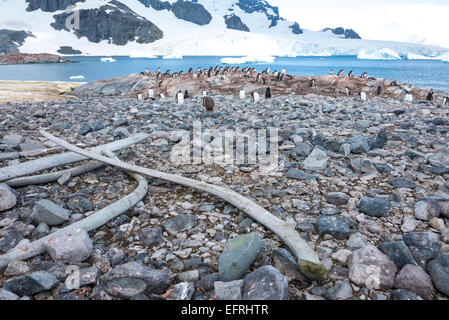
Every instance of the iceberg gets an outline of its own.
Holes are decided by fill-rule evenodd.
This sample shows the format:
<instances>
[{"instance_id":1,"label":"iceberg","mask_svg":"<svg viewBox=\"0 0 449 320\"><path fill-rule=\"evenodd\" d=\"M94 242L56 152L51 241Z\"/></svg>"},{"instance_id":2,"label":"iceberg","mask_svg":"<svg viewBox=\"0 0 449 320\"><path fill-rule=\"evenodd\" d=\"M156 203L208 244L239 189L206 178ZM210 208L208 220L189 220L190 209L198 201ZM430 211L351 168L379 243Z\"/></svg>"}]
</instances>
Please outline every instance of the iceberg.
<instances>
[{"instance_id":1,"label":"iceberg","mask_svg":"<svg viewBox=\"0 0 449 320\"><path fill-rule=\"evenodd\" d=\"M449 52L447 52L443 54L436 57L435 59L440 60L444 62L448 62L449 64Z\"/></svg>"},{"instance_id":2,"label":"iceberg","mask_svg":"<svg viewBox=\"0 0 449 320\"><path fill-rule=\"evenodd\" d=\"M82 75L78 75L76 76L70 76L70 80L82 80L86 78Z\"/></svg>"},{"instance_id":3,"label":"iceberg","mask_svg":"<svg viewBox=\"0 0 449 320\"><path fill-rule=\"evenodd\" d=\"M247 57L235 58L223 58L221 59L221 63L226 64L236 64L257 63L271 63L275 61L275 57L271 56L245 56Z\"/></svg>"},{"instance_id":4,"label":"iceberg","mask_svg":"<svg viewBox=\"0 0 449 320\"><path fill-rule=\"evenodd\" d=\"M388 48L384 48L382 49L367 51L364 49L360 50L357 55L357 58L363 60L401 60L401 58L397 52Z\"/></svg>"},{"instance_id":5,"label":"iceberg","mask_svg":"<svg viewBox=\"0 0 449 320\"><path fill-rule=\"evenodd\" d=\"M408 52L405 57L406 60L434 60L435 58L425 56L413 53Z\"/></svg>"},{"instance_id":6,"label":"iceberg","mask_svg":"<svg viewBox=\"0 0 449 320\"><path fill-rule=\"evenodd\" d=\"M167 55L162 57L162 59L183 59L183 56L181 55L177 55L173 54L171 55Z\"/></svg>"},{"instance_id":7,"label":"iceberg","mask_svg":"<svg viewBox=\"0 0 449 320\"><path fill-rule=\"evenodd\" d=\"M116 60L110 57L106 58L101 58L101 61L104 62L108 62L113 63L111 62L116 62Z\"/></svg>"}]
</instances>

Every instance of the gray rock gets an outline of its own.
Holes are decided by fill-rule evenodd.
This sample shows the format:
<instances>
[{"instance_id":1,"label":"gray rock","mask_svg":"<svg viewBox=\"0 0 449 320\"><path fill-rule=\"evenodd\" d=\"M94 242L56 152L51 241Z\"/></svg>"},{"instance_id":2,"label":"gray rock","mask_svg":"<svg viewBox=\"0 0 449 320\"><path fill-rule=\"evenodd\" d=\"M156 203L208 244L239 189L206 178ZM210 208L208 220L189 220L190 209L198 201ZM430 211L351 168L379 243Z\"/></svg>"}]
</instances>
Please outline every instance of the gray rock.
<instances>
[{"instance_id":1,"label":"gray rock","mask_svg":"<svg viewBox=\"0 0 449 320\"><path fill-rule=\"evenodd\" d=\"M315 171L319 171L323 170L327 167L328 159L327 153L322 149L319 147L315 147L311 154L308 157L301 165L301 166L304 170Z\"/></svg>"},{"instance_id":2,"label":"gray rock","mask_svg":"<svg viewBox=\"0 0 449 320\"><path fill-rule=\"evenodd\" d=\"M348 248L353 250L361 248L369 244L368 238L362 234L358 232L353 234L352 234L346 243L346 245Z\"/></svg>"},{"instance_id":3,"label":"gray rock","mask_svg":"<svg viewBox=\"0 0 449 320\"><path fill-rule=\"evenodd\" d=\"M299 270L297 262L293 256L286 250L282 248L273 250L273 257L274 267L280 271L284 275L289 279L294 279L298 281L302 284L308 283L306 278Z\"/></svg>"},{"instance_id":4,"label":"gray rock","mask_svg":"<svg viewBox=\"0 0 449 320\"><path fill-rule=\"evenodd\" d=\"M14 134L10 134L12 135L7 135L3 137L2 142L2 144L5 144L15 148L16 147L20 145L25 140L23 136Z\"/></svg>"},{"instance_id":5,"label":"gray rock","mask_svg":"<svg viewBox=\"0 0 449 320\"><path fill-rule=\"evenodd\" d=\"M371 216L376 217L381 217L388 216L390 212L390 201L386 198L370 198L366 197L361 200L360 205L360 211Z\"/></svg>"},{"instance_id":6,"label":"gray rock","mask_svg":"<svg viewBox=\"0 0 449 320\"><path fill-rule=\"evenodd\" d=\"M429 232L411 232L413 233L408 233L403 236L403 239L409 248L412 255L417 264L426 270L427 263L437 257L441 254L438 243L439 243L439 235L435 233Z\"/></svg>"},{"instance_id":7,"label":"gray rock","mask_svg":"<svg viewBox=\"0 0 449 320\"><path fill-rule=\"evenodd\" d=\"M101 278L105 290L113 296L129 299L139 293L156 294L162 294L170 287L171 283L170 276L168 271L156 270L146 266L139 262L131 262L118 266L111 270Z\"/></svg>"},{"instance_id":8,"label":"gray rock","mask_svg":"<svg viewBox=\"0 0 449 320\"><path fill-rule=\"evenodd\" d=\"M148 247L152 247L157 245L161 243L162 241L162 229L158 227L159 228L146 228L141 230L140 235L140 240Z\"/></svg>"},{"instance_id":9,"label":"gray rock","mask_svg":"<svg viewBox=\"0 0 449 320\"><path fill-rule=\"evenodd\" d=\"M17 199L14 193L11 188L7 185L2 183L1 185L0 183L0 212L8 210L16 206Z\"/></svg>"},{"instance_id":10,"label":"gray rock","mask_svg":"<svg viewBox=\"0 0 449 320\"><path fill-rule=\"evenodd\" d=\"M55 276L47 272L43 271L39 271L28 274L14 277L7 282L3 283L3 288L19 296L31 296L41 292L50 290L54 288L59 282Z\"/></svg>"},{"instance_id":11,"label":"gray rock","mask_svg":"<svg viewBox=\"0 0 449 320\"><path fill-rule=\"evenodd\" d=\"M51 201L47 200L40 200L34 207L33 212L31 216L37 223L44 223L50 226L55 226L60 225L69 220L70 216L70 212L67 210L62 208Z\"/></svg>"},{"instance_id":12,"label":"gray rock","mask_svg":"<svg viewBox=\"0 0 449 320\"><path fill-rule=\"evenodd\" d=\"M409 249L403 241L398 241L396 242L385 242L379 245L378 248L391 259L392 259L399 271L406 265L416 265L412 255Z\"/></svg>"},{"instance_id":13,"label":"gray rock","mask_svg":"<svg viewBox=\"0 0 449 320\"><path fill-rule=\"evenodd\" d=\"M193 216L182 214L179 215L171 219L163 221L162 225L167 231L173 235L176 235L181 232L187 231L193 228L198 225L198 223L197 219Z\"/></svg>"},{"instance_id":14,"label":"gray rock","mask_svg":"<svg viewBox=\"0 0 449 320\"><path fill-rule=\"evenodd\" d=\"M397 188L402 188L415 189L416 187L416 183L408 179L401 177L397 177L399 178L394 178L390 180L390 184L393 186Z\"/></svg>"},{"instance_id":15,"label":"gray rock","mask_svg":"<svg viewBox=\"0 0 449 320\"><path fill-rule=\"evenodd\" d=\"M46 147L45 145L38 141L29 141L20 144L20 148L22 152L32 151L41 149L45 149Z\"/></svg>"},{"instance_id":16,"label":"gray rock","mask_svg":"<svg viewBox=\"0 0 449 320\"><path fill-rule=\"evenodd\" d=\"M399 273L396 278L395 283L395 287L399 289L403 289L411 291L426 299L432 299L435 293L431 278L421 267L414 265L408 265L405 266Z\"/></svg>"},{"instance_id":17,"label":"gray rock","mask_svg":"<svg viewBox=\"0 0 449 320\"><path fill-rule=\"evenodd\" d=\"M295 148L291 151L291 155L294 159L299 160L299 158L303 157L307 157L311 154L312 150L312 146L309 143L305 142L301 142L296 144Z\"/></svg>"},{"instance_id":18,"label":"gray rock","mask_svg":"<svg viewBox=\"0 0 449 320\"><path fill-rule=\"evenodd\" d=\"M438 218L440 214L440 206L438 202L436 201L420 201L416 203L414 210L415 215L417 219L425 221L428 221L433 218Z\"/></svg>"},{"instance_id":19,"label":"gray rock","mask_svg":"<svg viewBox=\"0 0 449 320\"><path fill-rule=\"evenodd\" d=\"M339 192L331 192L333 193L328 193L326 196L326 201L337 206L339 206L347 204L349 199L347 195L343 193Z\"/></svg>"},{"instance_id":20,"label":"gray rock","mask_svg":"<svg viewBox=\"0 0 449 320\"><path fill-rule=\"evenodd\" d=\"M287 172L286 176L288 179L305 180L305 181L314 180L318 178L318 176L310 174L294 168L292 168Z\"/></svg>"},{"instance_id":21,"label":"gray rock","mask_svg":"<svg viewBox=\"0 0 449 320\"><path fill-rule=\"evenodd\" d=\"M429 263L428 269L433 283L436 288L447 296L449 297L449 255L442 255Z\"/></svg>"},{"instance_id":22,"label":"gray rock","mask_svg":"<svg viewBox=\"0 0 449 320\"><path fill-rule=\"evenodd\" d=\"M215 282L214 285L215 295L217 300L227 300L231 301L240 300L242 299L242 290L244 282L243 280L235 280L237 281L227 282Z\"/></svg>"},{"instance_id":23,"label":"gray rock","mask_svg":"<svg viewBox=\"0 0 449 320\"><path fill-rule=\"evenodd\" d=\"M372 289L383 290L388 289L393 287L397 269L394 263L385 255L375 247L371 245L369 245L353 252L353 254L349 257L348 262L349 271L348 274L350 280L358 286L365 287Z\"/></svg>"},{"instance_id":24,"label":"gray rock","mask_svg":"<svg viewBox=\"0 0 449 320\"><path fill-rule=\"evenodd\" d=\"M192 297L194 293L194 288L193 284L187 282L183 282L175 285L172 288L172 290L168 298L168 300L175 300L179 301L184 300L191 300Z\"/></svg>"},{"instance_id":25,"label":"gray rock","mask_svg":"<svg viewBox=\"0 0 449 320\"><path fill-rule=\"evenodd\" d=\"M359 136L351 137L349 138L344 141L344 144L349 144L352 153L357 154L368 153L371 149L371 148L368 142L368 138L362 135L357 135Z\"/></svg>"},{"instance_id":26,"label":"gray rock","mask_svg":"<svg viewBox=\"0 0 449 320\"><path fill-rule=\"evenodd\" d=\"M317 227L320 235L329 234L335 238L340 240L345 239L349 237L350 230L344 219L340 217L330 216L321 216L317 222Z\"/></svg>"},{"instance_id":27,"label":"gray rock","mask_svg":"<svg viewBox=\"0 0 449 320\"><path fill-rule=\"evenodd\" d=\"M244 279L243 296L243 300L288 300L288 279L280 273L277 269L271 266L264 266L247 275Z\"/></svg>"},{"instance_id":28,"label":"gray rock","mask_svg":"<svg viewBox=\"0 0 449 320\"><path fill-rule=\"evenodd\" d=\"M29 272L29 268L26 262L22 261L13 261L9 263L4 273L5 276L12 276L21 275L25 274Z\"/></svg>"},{"instance_id":29,"label":"gray rock","mask_svg":"<svg viewBox=\"0 0 449 320\"><path fill-rule=\"evenodd\" d=\"M421 297L410 291L401 289L399 289L394 291L392 296L392 300L409 300L418 301L423 300Z\"/></svg>"},{"instance_id":30,"label":"gray rock","mask_svg":"<svg viewBox=\"0 0 449 320\"><path fill-rule=\"evenodd\" d=\"M260 251L262 246L262 239L259 233L252 233L240 236L230 241L226 244L223 252L219 257L219 272L221 281L227 282L236 280L241 278L241 277L251 265L253 263Z\"/></svg>"},{"instance_id":31,"label":"gray rock","mask_svg":"<svg viewBox=\"0 0 449 320\"><path fill-rule=\"evenodd\" d=\"M15 294L5 289L1 288L0 289L0 301L8 301L19 300L20 298Z\"/></svg>"},{"instance_id":32,"label":"gray rock","mask_svg":"<svg viewBox=\"0 0 449 320\"><path fill-rule=\"evenodd\" d=\"M73 264L81 262L89 258L92 252L93 246L92 240L90 239L88 234L86 231L78 229L78 230L69 231L61 235L55 237L45 243L45 248L54 261L64 262L69 264Z\"/></svg>"},{"instance_id":33,"label":"gray rock","mask_svg":"<svg viewBox=\"0 0 449 320\"><path fill-rule=\"evenodd\" d=\"M346 281L339 282L334 286L327 291L326 294L326 298L330 300L345 300L349 299L353 297L353 291L349 281L345 280Z\"/></svg>"},{"instance_id":34,"label":"gray rock","mask_svg":"<svg viewBox=\"0 0 449 320\"><path fill-rule=\"evenodd\" d=\"M445 201L445 202L440 203L440 214L446 218L449 218L449 201Z\"/></svg>"}]
</instances>

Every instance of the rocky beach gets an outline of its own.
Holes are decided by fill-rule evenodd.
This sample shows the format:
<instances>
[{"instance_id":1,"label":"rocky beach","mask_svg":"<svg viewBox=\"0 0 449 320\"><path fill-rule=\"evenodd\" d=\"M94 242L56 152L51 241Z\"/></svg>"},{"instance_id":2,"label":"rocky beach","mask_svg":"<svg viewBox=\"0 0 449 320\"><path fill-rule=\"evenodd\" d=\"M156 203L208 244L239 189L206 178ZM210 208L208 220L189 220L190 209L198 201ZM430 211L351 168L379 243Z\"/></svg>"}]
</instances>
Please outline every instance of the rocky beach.
<instances>
[{"instance_id":1,"label":"rocky beach","mask_svg":"<svg viewBox=\"0 0 449 320\"><path fill-rule=\"evenodd\" d=\"M28 259L9 261L0 268L0 299L45 300L278 300L449 300L449 106L445 104L445 93L436 93L429 102L429 91L391 80L341 76L293 77L280 80L268 75L264 80L242 73L237 76L181 75L177 77L139 74L85 84L57 100L41 101L0 101L0 176L10 168L65 151L38 131L43 130L85 149L146 133L147 138L116 153L121 161L227 188L255 202L296 230L317 254L329 276L321 281L311 280L300 271L297 260L281 238L237 208L214 196L159 179L146 177L148 193L136 206L89 233L82 230L48 241L41 253ZM56 179L35 185L18 177L0 179L0 260L9 253L86 218L138 189L138 183L120 169L107 165L80 175L56 173L90 163L83 160L36 172L41 175L55 172ZM270 172L258 164L176 163L171 160L171 152L181 141L179 132L192 132L195 121L200 121L203 130L241 130L245 132L277 128L278 166ZM191 141L195 151L221 147L222 140L215 143L205 134ZM71 267L76 267L81 276L79 289L68 286ZM215 106L210 113L203 106L203 91L213 99ZM174 101L177 92L189 92L183 101ZM268 85L274 94L270 100L264 97ZM249 95L259 91L260 101ZM246 95L244 99L237 97L242 89Z\"/></svg>"}]
</instances>

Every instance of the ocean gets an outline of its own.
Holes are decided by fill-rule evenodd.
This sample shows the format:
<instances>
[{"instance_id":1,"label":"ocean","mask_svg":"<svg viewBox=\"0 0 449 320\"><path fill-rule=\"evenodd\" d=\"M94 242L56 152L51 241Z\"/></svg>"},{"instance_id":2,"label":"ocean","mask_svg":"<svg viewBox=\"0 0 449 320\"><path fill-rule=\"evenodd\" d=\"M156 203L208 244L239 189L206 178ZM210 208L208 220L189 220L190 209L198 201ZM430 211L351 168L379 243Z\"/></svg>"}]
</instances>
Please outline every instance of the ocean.
<instances>
[{"instance_id":1,"label":"ocean","mask_svg":"<svg viewBox=\"0 0 449 320\"><path fill-rule=\"evenodd\" d=\"M346 74L352 69L356 76L368 71L368 76L379 78L393 79L420 87L429 88L436 90L449 91L449 63L436 60L361 60L354 56L335 56L333 57L298 57L294 58L280 57L269 63L248 63L240 66L255 67L259 72L270 66L271 71L281 70L284 66L289 74L298 75L326 75L332 68L336 74L342 68ZM184 73L191 67L195 69L199 67L206 68L217 65L223 65L220 60L225 57L211 56L188 56L178 59L113 57L114 62L105 62L100 59L110 57L81 57L77 56L67 58L78 63L59 64L14 65L0 66L0 80L68 81L80 81L85 82L110 78L125 74L142 72L148 67L152 72L159 66L164 73L168 68L173 73L184 69Z\"/></svg>"}]
</instances>

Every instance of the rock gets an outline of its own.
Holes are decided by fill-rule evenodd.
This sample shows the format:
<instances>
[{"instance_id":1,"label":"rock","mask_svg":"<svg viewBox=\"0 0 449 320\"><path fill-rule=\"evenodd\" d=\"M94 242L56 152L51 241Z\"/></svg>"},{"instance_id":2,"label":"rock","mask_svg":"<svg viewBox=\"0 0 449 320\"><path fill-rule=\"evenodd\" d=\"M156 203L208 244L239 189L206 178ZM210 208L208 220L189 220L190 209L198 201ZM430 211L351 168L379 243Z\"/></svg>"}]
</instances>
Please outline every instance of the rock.
<instances>
[{"instance_id":1,"label":"rock","mask_svg":"<svg viewBox=\"0 0 449 320\"><path fill-rule=\"evenodd\" d=\"M20 298L15 294L5 289L1 288L0 289L0 301L8 301L19 300Z\"/></svg>"},{"instance_id":2,"label":"rock","mask_svg":"<svg viewBox=\"0 0 449 320\"><path fill-rule=\"evenodd\" d=\"M428 268L430 276L434 285L438 290L444 294L449 297L449 255L442 255L430 262Z\"/></svg>"},{"instance_id":3,"label":"rock","mask_svg":"<svg viewBox=\"0 0 449 320\"><path fill-rule=\"evenodd\" d=\"M349 144L350 146L351 152L355 154L359 154L368 153L371 149L371 148L368 142L368 138L362 135L358 135L358 136L351 137L345 140L343 144Z\"/></svg>"},{"instance_id":4,"label":"rock","mask_svg":"<svg viewBox=\"0 0 449 320\"><path fill-rule=\"evenodd\" d=\"M376 217L384 217L389 215L390 211L390 201L386 198L368 198L366 197L361 200L360 205L360 211L371 216Z\"/></svg>"},{"instance_id":5,"label":"rock","mask_svg":"<svg viewBox=\"0 0 449 320\"><path fill-rule=\"evenodd\" d=\"M397 188L401 188L414 189L416 188L416 183L408 179L400 177L397 178L394 178L390 180L390 184L393 186Z\"/></svg>"},{"instance_id":6,"label":"rock","mask_svg":"<svg viewBox=\"0 0 449 320\"><path fill-rule=\"evenodd\" d=\"M341 249L331 255L332 259L333 259L343 264L344 265L346 265L348 257L352 254L352 251L345 249Z\"/></svg>"},{"instance_id":7,"label":"rock","mask_svg":"<svg viewBox=\"0 0 449 320\"><path fill-rule=\"evenodd\" d=\"M61 235L52 238L45 243L45 248L54 261L59 261L64 262L68 264L75 264L83 261L89 258L91 254L93 249L93 245L92 241L89 237L88 233L83 230L80 229L76 230L68 231Z\"/></svg>"},{"instance_id":8,"label":"rock","mask_svg":"<svg viewBox=\"0 0 449 320\"><path fill-rule=\"evenodd\" d=\"M432 299L435 293L431 278L421 267L414 265L408 264L400 271L396 278L395 283L395 287L399 289L404 289L413 292L426 299Z\"/></svg>"},{"instance_id":9,"label":"rock","mask_svg":"<svg viewBox=\"0 0 449 320\"><path fill-rule=\"evenodd\" d=\"M23 136L15 134L10 134L12 135L7 135L3 137L2 142L2 144L5 144L15 148L21 144L25 140Z\"/></svg>"},{"instance_id":10,"label":"rock","mask_svg":"<svg viewBox=\"0 0 449 320\"><path fill-rule=\"evenodd\" d=\"M418 265L425 269L428 262L441 254L438 244L439 242L439 235L435 233L429 232L414 232L403 235L403 241L406 243L410 250L414 259Z\"/></svg>"},{"instance_id":11,"label":"rock","mask_svg":"<svg viewBox=\"0 0 449 320\"><path fill-rule=\"evenodd\" d=\"M41 292L50 290L56 287L59 282L55 276L45 271L39 271L28 274L17 276L8 281L3 283L3 288L9 291L14 293L19 296L31 296Z\"/></svg>"},{"instance_id":12,"label":"rock","mask_svg":"<svg viewBox=\"0 0 449 320\"><path fill-rule=\"evenodd\" d=\"M385 255L375 247L371 245L369 245L353 252L352 256L348 260L348 264L349 270L348 275L350 280L357 285L362 287L366 287L370 289L385 290L393 287L397 269L394 263Z\"/></svg>"},{"instance_id":13,"label":"rock","mask_svg":"<svg viewBox=\"0 0 449 320\"><path fill-rule=\"evenodd\" d=\"M362 234L358 232L353 234L352 234L349 239L346 243L346 245L348 248L353 250L361 248L369 244L368 238Z\"/></svg>"},{"instance_id":14,"label":"rock","mask_svg":"<svg viewBox=\"0 0 449 320\"><path fill-rule=\"evenodd\" d=\"M218 273L214 273L212 274L207 274L202 277L196 284L196 287L199 289L204 291L212 289L214 287L214 283L220 280L220 276Z\"/></svg>"},{"instance_id":15,"label":"rock","mask_svg":"<svg viewBox=\"0 0 449 320\"><path fill-rule=\"evenodd\" d=\"M243 294L243 300L288 300L288 281L277 269L271 266L264 266L247 275L244 279Z\"/></svg>"},{"instance_id":16,"label":"rock","mask_svg":"<svg viewBox=\"0 0 449 320\"><path fill-rule=\"evenodd\" d=\"M340 240L347 239L349 236L350 230L344 219L340 217L330 216L321 216L317 222L317 227L320 235L322 236L326 234L330 234L335 238Z\"/></svg>"},{"instance_id":17,"label":"rock","mask_svg":"<svg viewBox=\"0 0 449 320\"><path fill-rule=\"evenodd\" d=\"M392 300L423 300L423 299L411 291L400 289L394 291L392 296Z\"/></svg>"},{"instance_id":18,"label":"rock","mask_svg":"<svg viewBox=\"0 0 449 320\"><path fill-rule=\"evenodd\" d=\"M286 176L288 179L305 180L305 181L314 180L318 178L318 176L309 174L300 170L293 168L287 172Z\"/></svg>"},{"instance_id":19,"label":"rock","mask_svg":"<svg viewBox=\"0 0 449 320\"><path fill-rule=\"evenodd\" d=\"M214 285L216 300L227 300L232 301L241 300L242 298L242 290L244 282L243 280L235 280L237 281L227 282L215 282Z\"/></svg>"},{"instance_id":20,"label":"rock","mask_svg":"<svg viewBox=\"0 0 449 320\"><path fill-rule=\"evenodd\" d=\"M187 282L183 282L175 285L172 287L170 295L169 294L168 300L176 300L178 301L191 300L192 297L194 293L194 288L193 284Z\"/></svg>"},{"instance_id":21,"label":"rock","mask_svg":"<svg viewBox=\"0 0 449 320\"><path fill-rule=\"evenodd\" d=\"M445 201L445 202L440 203L440 211L441 215L445 217L445 218L449 218L449 201Z\"/></svg>"},{"instance_id":22,"label":"rock","mask_svg":"<svg viewBox=\"0 0 449 320\"><path fill-rule=\"evenodd\" d=\"M432 218L438 218L440 214L440 206L438 202L436 201L420 201L416 203L414 210L415 215L417 219L425 221L428 221Z\"/></svg>"},{"instance_id":23,"label":"rock","mask_svg":"<svg viewBox=\"0 0 449 320\"><path fill-rule=\"evenodd\" d=\"M176 235L181 232L187 231L193 228L198 225L198 223L197 219L193 216L181 214L169 220L163 220L162 225L170 234L175 235Z\"/></svg>"},{"instance_id":24,"label":"rock","mask_svg":"<svg viewBox=\"0 0 449 320\"><path fill-rule=\"evenodd\" d=\"M45 145L38 141L29 141L20 144L20 148L22 152L32 151L41 149L45 149L46 147Z\"/></svg>"},{"instance_id":25,"label":"rock","mask_svg":"<svg viewBox=\"0 0 449 320\"><path fill-rule=\"evenodd\" d=\"M299 158L303 157L307 157L311 154L312 150L312 146L309 143L305 142L301 142L296 144L295 148L291 151L291 155L295 160L299 160Z\"/></svg>"},{"instance_id":26,"label":"rock","mask_svg":"<svg viewBox=\"0 0 449 320\"><path fill-rule=\"evenodd\" d=\"M146 228L141 230L140 235L140 240L146 245L144 246L150 247L150 248L159 244L162 242L162 229L158 227L159 228Z\"/></svg>"},{"instance_id":27,"label":"rock","mask_svg":"<svg viewBox=\"0 0 449 320\"><path fill-rule=\"evenodd\" d=\"M70 212L67 210L62 208L51 201L47 200L40 200L34 207L33 212L31 216L37 223L44 223L50 226L55 226L60 225L69 220L70 216Z\"/></svg>"},{"instance_id":28,"label":"rock","mask_svg":"<svg viewBox=\"0 0 449 320\"><path fill-rule=\"evenodd\" d=\"M334 192L332 193L328 193L326 196L326 200L328 203L333 204L337 206L341 206L347 204L349 199L347 195L343 193L339 192Z\"/></svg>"},{"instance_id":29,"label":"rock","mask_svg":"<svg viewBox=\"0 0 449 320\"><path fill-rule=\"evenodd\" d=\"M219 257L219 272L221 281L227 282L240 279L241 277L251 265L254 261L262 248L262 239L259 233L252 233L240 236L230 241L226 244L223 252Z\"/></svg>"},{"instance_id":30,"label":"rock","mask_svg":"<svg viewBox=\"0 0 449 320\"><path fill-rule=\"evenodd\" d=\"M349 299L353 297L353 291L349 281L345 280L346 281L339 282L334 286L327 291L326 294L326 298L330 300L345 300Z\"/></svg>"},{"instance_id":31,"label":"rock","mask_svg":"<svg viewBox=\"0 0 449 320\"><path fill-rule=\"evenodd\" d=\"M441 231L445 229L445 223L443 219L433 218L429 220L429 226L430 226L435 229L441 232Z\"/></svg>"},{"instance_id":32,"label":"rock","mask_svg":"<svg viewBox=\"0 0 449 320\"><path fill-rule=\"evenodd\" d=\"M326 152L319 147L315 147L315 148L305 161L303 162L301 166L304 170L315 171L319 171L323 170L327 167L328 159Z\"/></svg>"},{"instance_id":33,"label":"rock","mask_svg":"<svg viewBox=\"0 0 449 320\"><path fill-rule=\"evenodd\" d=\"M168 271L156 270L149 267L145 266L140 262L131 262L116 267L101 278L105 289L109 294L123 298L129 299L139 293L156 294L162 294L170 287L171 283L170 276Z\"/></svg>"},{"instance_id":34,"label":"rock","mask_svg":"<svg viewBox=\"0 0 449 320\"><path fill-rule=\"evenodd\" d=\"M415 231L415 230L417 226L418 222L415 218L411 217L404 217L403 223L401 227L402 232L406 233Z\"/></svg>"},{"instance_id":35,"label":"rock","mask_svg":"<svg viewBox=\"0 0 449 320\"><path fill-rule=\"evenodd\" d=\"M289 279L294 279L302 283L306 283L308 282L306 278L299 270L298 264L293 256L286 250L282 248L273 250L273 257L274 267L280 271L284 275Z\"/></svg>"},{"instance_id":36,"label":"rock","mask_svg":"<svg viewBox=\"0 0 449 320\"><path fill-rule=\"evenodd\" d=\"M25 274L29 272L29 268L26 262L22 261L13 261L9 263L4 273L5 276L10 276L21 275Z\"/></svg>"},{"instance_id":37,"label":"rock","mask_svg":"<svg viewBox=\"0 0 449 320\"><path fill-rule=\"evenodd\" d=\"M412 255L409 249L403 241L398 241L396 242L384 242L378 246L379 250L388 256L395 264L398 270L400 270L406 265L416 265Z\"/></svg>"},{"instance_id":38,"label":"rock","mask_svg":"<svg viewBox=\"0 0 449 320\"><path fill-rule=\"evenodd\" d=\"M180 282L194 282L198 281L200 277L199 270L191 270L193 271L189 271L181 273L176 276L176 280Z\"/></svg>"},{"instance_id":39,"label":"rock","mask_svg":"<svg viewBox=\"0 0 449 320\"><path fill-rule=\"evenodd\" d=\"M11 188L7 185L2 183L1 185L0 183L0 212L8 210L16 206L17 199L14 193Z\"/></svg>"}]
</instances>

